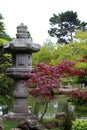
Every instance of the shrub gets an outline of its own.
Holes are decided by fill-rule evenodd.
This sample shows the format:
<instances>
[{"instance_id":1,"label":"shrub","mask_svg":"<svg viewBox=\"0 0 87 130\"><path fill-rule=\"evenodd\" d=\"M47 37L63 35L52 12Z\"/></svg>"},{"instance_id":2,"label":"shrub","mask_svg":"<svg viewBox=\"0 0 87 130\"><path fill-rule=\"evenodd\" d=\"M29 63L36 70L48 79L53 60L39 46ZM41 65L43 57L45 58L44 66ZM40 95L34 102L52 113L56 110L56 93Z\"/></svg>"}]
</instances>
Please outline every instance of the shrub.
<instances>
[{"instance_id":1,"label":"shrub","mask_svg":"<svg viewBox=\"0 0 87 130\"><path fill-rule=\"evenodd\" d=\"M87 120L75 120L74 122L73 120L72 129L73 130L87 130Z\"/></svg>"}]
</instances>

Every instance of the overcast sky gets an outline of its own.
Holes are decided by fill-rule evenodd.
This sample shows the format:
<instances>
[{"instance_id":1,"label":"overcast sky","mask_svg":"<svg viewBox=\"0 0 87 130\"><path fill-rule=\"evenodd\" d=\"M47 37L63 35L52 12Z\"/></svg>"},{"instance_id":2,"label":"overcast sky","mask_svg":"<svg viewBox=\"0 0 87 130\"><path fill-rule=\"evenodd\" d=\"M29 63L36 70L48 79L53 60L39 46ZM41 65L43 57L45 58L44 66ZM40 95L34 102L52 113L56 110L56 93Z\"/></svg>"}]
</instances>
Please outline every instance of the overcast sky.
<instances>
[{"instance_id":1,"label":"overcast sky","mask_svg":"<svg viewBox=\"0 0 87 130\"><path fill-rule=\"evenodd\" d=\"M34 42L36 43L43 44L46 40L47 39L51 39L53 41L57 40L55 39L50 37L47 31L50 27L49 20L53 15L53 13L58 14L62 12L64 12L68 10L71 11L77 12L78 18L82 21L83 21L87 22L87 0L0 0L0 12L4 18L3 22L5 23L6 32L12 37L15 37L16 31L16 27L22 23L23 23L28 26L28 31L30 32Z\"/></svg>"}]
</instances>

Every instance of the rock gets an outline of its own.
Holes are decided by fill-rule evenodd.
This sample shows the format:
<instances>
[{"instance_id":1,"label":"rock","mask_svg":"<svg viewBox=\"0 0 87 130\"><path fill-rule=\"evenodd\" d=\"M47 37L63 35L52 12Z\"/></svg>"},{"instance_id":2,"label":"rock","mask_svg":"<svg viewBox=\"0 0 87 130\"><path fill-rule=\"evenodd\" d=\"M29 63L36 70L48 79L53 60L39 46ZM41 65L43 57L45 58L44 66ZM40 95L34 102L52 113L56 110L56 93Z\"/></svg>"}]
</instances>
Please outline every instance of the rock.
<instances>
[{"instance_id":1,"label":"rock","mask_svg":"<svg viewBox=\"0 0 87 130\"><path fill-rule=\"evenodd\" d=\"M51 129L53 126L52 122L49 122L44 125L47 129Z\"/></svg>"},{"instance_id":2,"label":"rock","mask_svg":"<svg viewBox=\"0 0 87 130\"><path fill-rule=\"evenodd\" d=\"M58 113L55 115L55 119L56 118L66 117L66 116L65 112L60 112L62 113Z\"/></svg>"},{"instance_id":3,"label":"rock","mask_svg":"<svg viewBox=\"0 0 87 130\"><path fill-rule=\"evenodd\" d=\"M4 130L4 128L1 124L0 126L0 130Z\"/></svg>"},{"instance_id":4,"label":"rock","mask_svg":"<svg viewBox=\"0 0 87 130\"><path fill-rule=\"evenodd\" d=\"M30 130L28 124L26 123L24 123L20 125L17 127L21 130Z\"/></svg>"},{"instance_id":5,"label":"rock","mask_svg":"<svg viewBox=\"0 0 87 130\"><path fill-rule=\"evenodd\" d=\"M0 126L2 123L2 118L0 116Z\"/></svg>"},{"instance_id":6,"label":"rock","mask_svg":"<svg viewBox=\"0 0 87 130\"><path fill-rule=\"evenodd\" d=\"M10 130L22 130L19 128L13 128Z\"/></svg>"},{"instance_id":7,"label":"rock","mask_svg":"<svg viewBox=\"0 0 87 130\"><path fill-rule=\"evenodd\" d=\"M35 120L27 120L23 122L19 124L20 125L16 128L21 128L21 130L40 130L40 126L38 122Z\"/></svg>"},{"instance_id":8,"label":"rock","mask_svg":"<svg viewBox=\"0 0 87 130\"><path fill-rule=\"evenodd\" d=\"M4 128L2 124L2 121L3 123L1 116L0 118L0 130L4 130Z\"/></svg>"}]
</instances>

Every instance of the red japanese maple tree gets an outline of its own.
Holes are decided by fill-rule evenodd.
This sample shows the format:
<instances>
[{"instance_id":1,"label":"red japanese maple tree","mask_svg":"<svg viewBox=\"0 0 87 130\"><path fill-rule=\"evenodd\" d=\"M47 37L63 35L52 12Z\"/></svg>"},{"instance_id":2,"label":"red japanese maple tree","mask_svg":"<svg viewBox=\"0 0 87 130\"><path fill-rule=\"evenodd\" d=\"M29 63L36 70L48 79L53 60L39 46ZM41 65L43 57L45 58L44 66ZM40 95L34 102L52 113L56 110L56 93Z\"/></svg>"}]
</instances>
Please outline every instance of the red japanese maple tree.
<instances>
[{"instance_id":1,"label":"red japanese maple tree","mask_svg":"<svg viewBox=\"0 0 87 130\"><path fill-rule=\"evenodd\" d=\"M81 75L85 72L81 69L74 69L73 67L75 64L75 62L65 61L60 61L62 62L55 66L48 64L44 63L40 63L35 66L35 68L34 68L32 73L27 73L23 75L29 77L29 79L27 83L27 86L31 88L30 90L29 88L29 92L33 97L38 98L42 101L44 100L44 103L45 109L41 117L41 121L43 118L43 117L45 114L47 110L48 104L52 99L56 98L57 93L58 93L61 80L61 78L71 76L83 76Z\"/></svg>"},{"instance_id":2,"label":"red japanese maple tree","mask_svg":"<svg viewBox=\"0 0 87 130\"><path fill-rule=\"evenodd\" d=\"M77 106L81 105L79 106L84 105L86 105L87 107L87 91L84 92L79 89L75 89L77 90L73 90L69 92L69 98L70 96L69 101L73 102L71 103L75 105Z\"/></svg>"}]
</instances>

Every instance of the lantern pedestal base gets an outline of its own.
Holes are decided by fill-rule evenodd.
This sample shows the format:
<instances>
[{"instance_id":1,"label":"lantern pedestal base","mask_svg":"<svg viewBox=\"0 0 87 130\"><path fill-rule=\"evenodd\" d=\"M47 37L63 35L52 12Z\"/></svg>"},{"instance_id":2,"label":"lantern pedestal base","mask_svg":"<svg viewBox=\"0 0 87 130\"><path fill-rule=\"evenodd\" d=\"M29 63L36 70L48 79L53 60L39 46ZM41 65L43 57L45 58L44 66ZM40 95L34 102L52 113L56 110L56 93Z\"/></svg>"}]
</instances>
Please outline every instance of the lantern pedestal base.
<instances>
[{"instance_id":1,"label":"lantern pedestal base","mask_svg":"<svg viewBox=\"0 0 87 130\"><path fill-rule=\"evenodd\" d=\"M30 129L41 130L41 128L39 127L41 127L38 121L37 120L36 116L35 116L30 113L12 113L14 112L10 113L6 115L3 116L3 120L7 121L6 120L8 121L17 122L19 123L19 124L17 128L21 128L25 126L25 125L29 127Z\"/></svg>"},{"instance_id":2,"label":"lantern pedestal base","mask_svg":"<svg viewBox=\"0 0 87 130\"><path fill-rule=\"evenodd\" d=\"M3 116L3 120L14 121L19 121L20 122L26 120L36 120L37 119L36 116L30 113L15 113L11 112Z\"/></svg>"}]
</instances>

